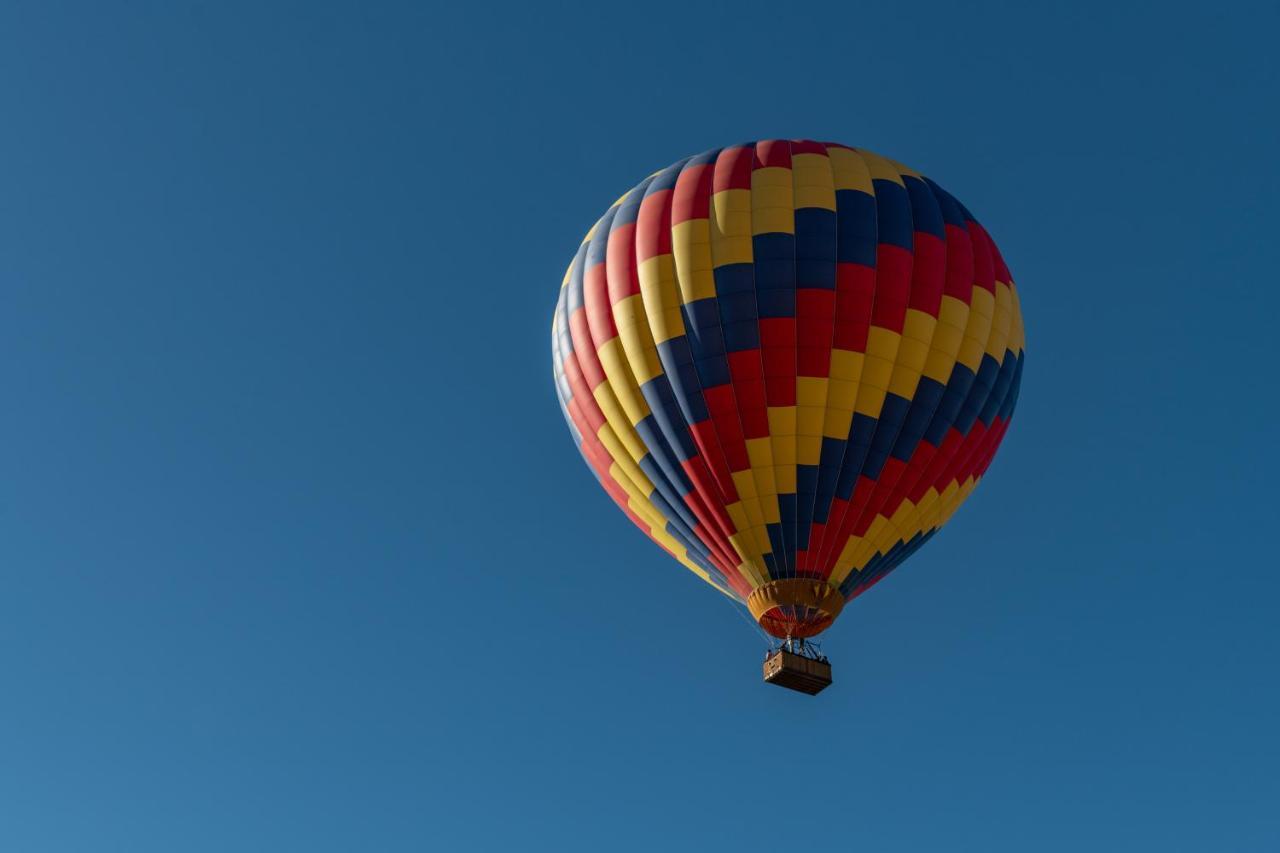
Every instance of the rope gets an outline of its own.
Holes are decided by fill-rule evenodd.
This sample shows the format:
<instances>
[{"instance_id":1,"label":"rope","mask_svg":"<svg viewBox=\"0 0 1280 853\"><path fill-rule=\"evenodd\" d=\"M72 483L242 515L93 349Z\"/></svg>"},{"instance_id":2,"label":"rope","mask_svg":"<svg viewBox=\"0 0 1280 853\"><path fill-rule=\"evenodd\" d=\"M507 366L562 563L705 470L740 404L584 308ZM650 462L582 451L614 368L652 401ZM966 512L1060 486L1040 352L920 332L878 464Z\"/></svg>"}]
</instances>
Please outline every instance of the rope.
<instances>
[{"instance_id":1,"label":"rope","mask_svg":"<svg viewBox=\"0 0 1280 853\"><path fill-rule=\"evenodd\" d=\"M748 623L764 642L766 649L771 649L773 644L773 638L769 635L752 619L742 610L734 600L729 600L729 605L738 616Z\"/></svg>"}]
</instances>

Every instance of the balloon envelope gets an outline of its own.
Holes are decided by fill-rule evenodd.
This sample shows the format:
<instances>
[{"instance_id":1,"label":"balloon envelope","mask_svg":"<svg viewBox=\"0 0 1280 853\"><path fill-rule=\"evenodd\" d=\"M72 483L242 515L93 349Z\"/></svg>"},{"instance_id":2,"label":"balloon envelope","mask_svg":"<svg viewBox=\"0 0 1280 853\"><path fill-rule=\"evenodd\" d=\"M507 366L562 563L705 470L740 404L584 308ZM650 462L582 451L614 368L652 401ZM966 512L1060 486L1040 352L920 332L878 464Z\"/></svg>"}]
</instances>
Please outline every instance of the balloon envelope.
<instances>
[{"instance_id":1,"label":"balloon envelope","mask_svg":"<svg viewBox=\"0 0 1280 853\"><path fill-rule=\"evenodd\" d=\"M679 162L643 180L611 206L584 238L564 278L551 329L556 390L574 440L604 489L639 528L709 585L747 605L761 626L777 637L808 637L827 628L847 602L887 575L943 526L983 476L1008 428L1021 380L1024 337L1017 291L995 244L965 207L931 180L892 160L830 142L772 140L714 150Z\"/></svg>"}]
</instances>

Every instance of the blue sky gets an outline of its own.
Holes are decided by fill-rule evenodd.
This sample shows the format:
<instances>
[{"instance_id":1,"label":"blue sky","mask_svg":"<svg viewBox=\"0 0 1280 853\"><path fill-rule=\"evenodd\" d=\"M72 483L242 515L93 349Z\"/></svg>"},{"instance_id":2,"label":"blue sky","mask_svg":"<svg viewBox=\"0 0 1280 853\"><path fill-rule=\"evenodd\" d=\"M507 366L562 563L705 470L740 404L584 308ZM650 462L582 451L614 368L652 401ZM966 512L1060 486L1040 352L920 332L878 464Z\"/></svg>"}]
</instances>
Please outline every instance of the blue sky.
<instances>
[{"instance_id":1,"label":"blue sky","mask_svg":"<svg viewBox=\"0 0 1280 853\"><path fill-rule=\"evenodd\" d=\"M1277 296L1275 4L736 4L530 5L139 3L122 6L10 2L0 9L0 448L0 848L17 851L858 849L882 851L1270 851L1280 847L1275 529ZM881 151L940 180L990 228L1019 282L1030 353L1015 423L983 487L940 536L845 614L825 638L838 683L815 701L759 684L761 640L731 607L642 539L599 490L574 451L553 398L546 335L559 281L582 233L614 198L651 170L712 146L774 136L832 139Z\"/></svg>"}]
</instances>

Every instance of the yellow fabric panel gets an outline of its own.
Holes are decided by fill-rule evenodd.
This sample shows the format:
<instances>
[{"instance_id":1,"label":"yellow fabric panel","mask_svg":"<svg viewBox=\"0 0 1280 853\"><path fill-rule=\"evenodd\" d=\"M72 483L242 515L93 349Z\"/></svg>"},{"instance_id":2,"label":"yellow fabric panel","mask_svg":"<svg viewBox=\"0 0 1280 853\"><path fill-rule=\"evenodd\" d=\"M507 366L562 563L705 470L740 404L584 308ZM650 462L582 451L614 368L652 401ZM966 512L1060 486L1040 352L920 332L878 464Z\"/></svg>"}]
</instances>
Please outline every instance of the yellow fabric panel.
<instances>
[{"instance_id":1,"label":"yellow fabric panel","mask_svg":"<svg viewBox=\"0 0 1280 853\"><path fill-rule=\"evenodd\" d=\"M875 554L877 549L874 543L889 538L896 538L892 532L888 520L880 516L873 520L866 537L851 537L840 557L837 566L842 568L842 581L853 570L861 571Z\"/></svg>"},{"instance_id":2,"label":"yellow fabric panel","mask_svg":"<svg viewBox=\"0 0 1280 853\"><path fill-rule=\"evenodd\" d=\"M821 208L835 212L835 188L831 162L826 156L806 153L793 155L792 166L794 186L794 204L796 209L807 208Z\"/></svg>"},{"instance_id":3,"label":"yellow fabric panel","mask_svg":"<svg viewBox=\"0 0 1280 853\"><path fill-rule=\"evenodd\" d=\"M890 548L898 540L909 541L915 534L927 532L927 528L921 530L916 519L915 505L905 499L889 518L879 517L885 520L880 533L860 555L861 565L865 566L877 550Z\"/></svg>"},{"instance_id":4,"label":"yellow fabric panel","mask_svg":"<svg viewBox=\"0 0 1280 853\"><path fill-rule=\"evenodd\" d=\"M841 550L831 575L832 583L842 583L853 570L861 571L870 560L877 550L874 542L883 540L889 527L888 521L881 516L876 516L864 537L851 536Z\"/></svg>"},{"instance_id":5,"label":"yellow fabric panel","mask_svg":"<svg viewBox=\"0 0 1280 853\"><path fill-rule=\"evenodd\" d=\"M615 325L620 326L633 326L640 322L644 315L644 306L640 294L634 294L612 304L611 309Z\"/></svg>"},{"instance_id":6,"label":"yellow fabric panel","mask_svg":"<svg viewBox=\"0 0 1280 853\"><path fill-rule=\"evenodd\" d=\"M597 437L609 455L614 460L613 467L617 468L621 477L625 477L627 482L634 486L638 495L646 499L653 491L655 487L637 464L638 458L632 455L632 451L619 439L610 424L606 422L597 430ZM622 480L616 475L614 479L626 488Z\"/></svg>"},{"instance_id":7,"label":"yellow fabric panel","mask_svg":"<svg viewBox=\"0 0 1280 853\"><path fill-rule=\"evenodd\" d=\"M748 533L756 524L756 516L765 517L759 511L759 498L753 497L740 497L725 510L739 533Z\"/></svg>"},{"instance_id":8,"label":"yellow fabric panel","mask_svg":"<svg viewBox=\"0 0 1280 853\"><path fill-rule=\"evenodd\" d=\"M1010 283L1010 291L1012 318L1012 325L1009 337L1008 348L1016 354L1022 353L1025 347L1025 332L1018 294L1016 286Z\"/></svg>"},{"instance_id":9,"label":"yellow fabric panel","mask_svg":"<svg viewBox=\"0 0 1280 853\"><path fill-rule=\"evenodd\" d=\"M735 511L729 515L734 521L738 531L730 535L730 541L743 557L744 561L751 562L758 555L756 543L750 532L752 526L745 509L740 503L734 503Z\"/></svg>"},{"instance_id":10,"label":"yellow fabric panel","mask_svg":"<svg viewBox=\"0 0 1280 853\"><path fill-rule=\"evenodd\" d=\"M896 357L900 337L898 333L876 326L871 326L869 330L865 361L863 365L862 381L867 381L868 377L867 373L869 366L868 362L873 358L892 363Z\"/></svg>"},{"instance_id":11,"label":"yellow fabric panel","mask_svg":"<svg viewBox=\"0 0 1280 853\"><path fill-rule=\"evenodd\" d=\"M744 498L740 501L741 511L745 517L745 521L740 530L749 533L754 528L763 524L763 512L760 507L758 498L754 497Z\"/></svg>"},{"instance_id":12,"label":"yellow fabric panel","mask_svg":"<svg viewBox=\"0 0 1280 853\"><path fill-rule=\"evenodd\" d=\"M675 263L675 272L682 304L702 299L712 297L716 294L712 267L711 242L711 227L708 219L691 219L673 226L672 230L673 252Z\"/></svg>"},{"instance_id":13,"label":"yellow fabric panel","mask_svg":"<svg viewBox=\"0 0 1280 853\"><path fill-rule=\"evenodd\" d=\"M685 547L666 532L664 527L656 526L650 526L649 535L672 551L679 557L685 557L687 553ZM693 566L693 570L701 576L705 577L705 574L701 568Z\"/></svg>"},{"instance_id":14,"label":"yellow fabric panel","mask_svg":"<svg viewBox=\"0 0 1280 853\"><path fill-rule=\"evenodd\" d=\"M794 466L796 462L795 449L795 434L791 434L783 436L771 436L772 444L771 448L775 469L786 466ZM787 492L779 485L779 492Z\"/></svg>"},{"instance_id":15,"label":"yellow fabric panel","mask_svg":"<svg viewBox=\"0 0 1280 853\"><path fill-rule=\"evenodd\" d=\"M956 505L958 499L975 485L973 478L969 477L963 481L953 480L947 484L941 493L934 491L934 499L919 516L918 523L928 523L931 519L936 526L949 511L950 507Z\"/></svg>"},{"instance_id":16,"label":"yellow fabric panel","mask_svg":"<svg viewBox=\"0 0 1280 853\"><path fill-rule=\"evenodd\" d=\"M732 473L735 483L744 486L739 492L741 500L728 506L726 510L738 531L730 538L743 555L748 558L763 581L768 575L761 558L771 550L764 527L765 522L759 499L755 497L755 479L750 471ZM743 496L743 491L749 489L751 493L750 497Z\"/></svg>"},{"instance_id":17,"label":"yellow fabric panel","mask_svg":"<svg viewBox=\"0 0 1280 853\"><path fill-rule=\"evenodd\" d=\"M629 371L635 393L639 395L638 388L663 372L647 321L642 315L616 323L625 358L623 364ZM616 304L634 303L635 307L642 309L641 296L637 294Z\"/></svg>"},{"instance_id":18,"label":"yellow fabric panel","mask_svg":"<svg viewBox=\"0 0 1280 853\"><path fill-rule=\"evenodd\" d=\"M771 437L790 435L795 435L797 422L796 407L791 406L787 407L768 407L767 415Z\"/></svg>"},{"instance_id":19,"label":"yellow fabric panel","mask_svg":"<svg viewBox=\"0 0 1280 853\"><path fill-rule=\"evenodd\" d=\"M822 432L827 410L827 389L829 382L826 378L806 377L797 377L797 413L796 422L798 463L802 465L818 465L820 460Z\"/></svg>"},{"instance_id":20,"label":"yellow fabric panel","mask_svg":"<svg viewBox=\"0 0 1280 853\"><path fill-rule=\"evenodd\" d=\"M794 195L791 170L780 167L766 167L753 170L751 178L751 210L752 234L781 233L794 234L794 214L793 199Z\"/></svg>"},{"instance_id":21,"label":"yellow fabric panel","mask_svg":"<svg viewBox=\"0 0 1280 853\"><path fill-rule=\"evenodd\" d=\"M890 385L900 339L900 334L873 325L869 331L868 342L860 379L858 397L855 403L855 412L877 418L883 406L884 397Z\"/></svg>"},{"instance_id":22,"label":"yellow fabric panel","mask_svg":"<svg viewBox=\"0 0 1280 853\"><path fill-rule=\"evenodd\" d=\"M681 302L678 296L673 256L664 254L647 259L638 266L638 272L642 301L654 341L660 343L685 334L683 316L680 309Z\"/></svg>"},{"instance_id":23,"label":"yellow fabric panel","mask_svg":"<svg viewBox=\"0 0 1280 853\"><path fill-rule=\"evenodd\" d=\"M972 289L974 296L960 349L957 354L957 361L976 373L980 365L991 332L992 318L994 311L994 298L989 292L976 287Z\"/></svg>"},{"instance_id":24,"label":"yellow fabric panel","mask_svg":"<svg viewBox=\"0 0 1280 853\"><path fill-rule=\"evenodd\" d=\"M743 559L736 568L753 588L767 584L770 579L766 566L753 557ZM735 549L739 549L745 538L736 534L730 538L730 542L734 545Z\"/></svg>"},{"instance_id":25,"label":"yellow fabric panel","mask_svg":"<svg viewBox=\"0 0 1280 853\"><path fill-rule=\"evenodd\" d=\"M659 516L651 504L646 500L634 497L628 493L627 507L645 522L651 532L655 529L661 530L662 526L658 524Z\"/></svg>"},{"instance_id":26,"label":"yellow fabric panel","mask_svg":"<svg viewBox=\"0 0 1280 853\"><path fill-rule=\"evenodd\" d=\"M752 529L763 524L763 515L756 497L754 477L750 471L730 473L736 484L743 485L739 490L739 500L725 506L725 510L737 532L729 534L728 540L742 561L738 568L743 571L751 582L757 585L768 581L768 572L760 558L762 554L757 536Z\"/></svg>"},{"instance_id":27,"label":"yellow fabric panel","mask_svg":"<svg viewBox=\"0 0 1280 853\"><path fill-rule=\"evenodd\" d=\"M742 518L742 524L737 529L737 533L730 534L730 542L750 565L754 565L755 558L760 556L759 549L756 545L755 538L751 531L751 525L744 507L739 506L736 511Z\"/></svg>"},{"instance_id":28,"label":"yellow fabric panel","mask_svg":"<svg viewBox=\"0 0 1280 853\"><path fill-rule=\"evenodd\" d=\"M679 562L702 580L727 597L735 601L741 601L740 597L713 580L706 571L692 562L683 546L663 530L652 530L651 535L667 547L674 555Z\"/></svg>"},{"instance_id":29,"label":"yellow fabric panel","mask_svg":"<svg viewBox=\"0 0 1280 853\"><path fill-rule=\"evenodd\" d=\"M860 539L852 535L844 544L837 557L835 565L829 578L829 583L837 587L842 584L854 567L855 554L860 545Z\"/></svg>"},{"instance_id":30,"label":"yellow fabric panel","mask_svg":"<svg viewBox=\"0 0 1280 853\"><path fill-rule=\"evenodd\" d=\"M649 409L632 377L625 357L621 340L615 336L598 348L597 352L607 378L606 383L617 398L632 429L650 413Z\"/></svg>"},{"instance_id":31,"label":"yellow fabric panel","mask_svg":"<svg viewBox=\"0 0 1280 853\"><path fill-rule=\"evenodd\" d=\"M709 225L713 264L717 266L740 263L749 263L753 262L751 191L744 189L729 189L712 194Z\"/></svg>"},{"instance_id":32,"label":"yellow fabric panel","mask_svg":"<svg viewBox=\"0 0 1280 853\"><path fill-rule=\"evenodd\" d=\"M828 155L831 165L836 190L856 190L870 195L874 195L871 175L866 163L858 152L843 148L829 148Z\"/></svg>"},{"instance_id":33,"label":"yellow fabric panel","mask_svg":"<svg viewBox=\"0 0 1280 853\"><path fill-rule=\"evenodd\" d=\"M917 390L919 380L929 353L929 345L914 339L904 337L901 342L897 359L888 389L890 393L907 400L913 399Z\"/></svg>"},{"instance_id":34,"label":"yellow fabric panel","mask_svg":"<svg viewBox=\"0 0 1280 853\"><path fill-rule=\"evenodd\" d=\"M888 388L882 388L875 384L864 381L859 387L858 398L855 404L855 413L877 418L883 407L884 400ZM886 362L883 370L887 374L891 373L892 365Z\"/></svg>"},{"instance_id":35,"label":"yellow fabric panel","mask_svg":"<svg viewBox=\"0 0 1280 853\"><path fill-rule=\"evenodd\" d=\"M943 526L959 506L966 500L976 487L979 480L969 475L964 481L953 480L945 486L941 495L934 491L938 496L930 507L916 519L916 525L925 530Z\"/></svg>"},{"instance_id":36,"label":"yellow fabric panel","mask_svg":"<svg viewBox=\"0 0 1280 853\"><path fill-rule=\"evenodd\" d=\"M776 498L778 493L774 471L775 464L772 440L768 437L747 439L746 444L749 460L759 494L766 523L779 523L780 513Z\"/></svg>"},{"instance_id":37,"label":"yellow fabric panel","mask_svg":"<svg viewBox=\"0 0 1280 853\"><path fill-rule=\"evenodd\" d=\"M829 407L825 414L823 428L823 436L830 438L842 440L847 439L851 426L853 414L853 409L844 409Z\"/></svg>"},{"instance_id":38,"label":"yellow fabric panel","mask_svg":"<svg viewBox=\"0 0 1280 853\"><path fill-rule=\"evenodd\" d=\"M869 407L866 402L876 398L870 393L874 391L886 392L892 376L893 366L893 361L879 357L868 356L864 363L864 368L859 388L859 395L855 405L855 410L861 413L878 417L879 406Z\"/></svg>"},{"instance_id":39,"label":"yellow fabric panel","mask_svg":"<svg viewBox=\"0 0 1280 853\"><path fill-rule=\"evenodd\" d=\"M902 338L910 338L928 345L931 341L935 327L938 321L936 317L914 308L908 308L905 315Z\"/></svg>"},{"instance_id":40,"label":"yellow fabric panel","mask_svg":"<svg viewBox=\"0 0 1280 853\"><path fill-rule=\"evenodd\" d=\"M957 354L964 337L964 330L951 325L939 322L936 328L931 348L923 369L923 375L944 385L948 382L957 359Z\"/></svg>"},{"instance_id":41,"label":"yellow fabric panel","mask_svg":"<svg viewBox=\"0 0 1280 853\"><path fill-rule=\"evenodd\" d=\"M904 505L901 514L895 514L895 519L887 519L882 515L877 516L867 530L867 537L852 539L842 556L841 564L837 566L836 572L844 579L853 570L861 570L878 551L883 553L902 537L910 538L910 534L901 533L903 529L915 529L916 508Z\"/></svg>"},{"instance_id":42,"label":"yellow fabric panel","mask_svg":"<svg viewBox=\"0 0 1280 853\"><path fill-rule=\"evenodd\" d=\"M725 509L736 530L740 532L748 530L750 526L746 509L742 499L733 503L726 505Z\"/></svg>"},{"instance_id":43,"label":"yellow fabric panel","mask_svg":"<svg viewBox=\"0 0 1280 853\"><path fill-rule=\"evenodd\" d=\"M909 176L917 179L921 179L922 175L913 169L895 160L884 158L901 176Z\"/></svg>"},{"instance_id":44,"label":"yellow fabric panel","mask_svg":"<svg viewBox=\"0 0 1280 853\"><path fill-rule=\"evenodd\" d=\"M759 500L763 518L766 524L780 522L780 512L777 502L778 488L773 466L762 467L754 467L753 472L764 493Z\"/></svg>"},{"instance_id":45,"label":"yellow fabric panel","mask_svg":"<svg viewBox=\"0 0 1280 853\"><path fill-rule=\"evenodd\" d=\"M878 553L885 553L899 541L909 541L916 533L927 531L928 527L921 529L916 526L915 515L915 507L905 500L890 519L880 514L873 520L865 537L859 539L847 558L852 567L860 570Z\"/></svg>"},{"instance_id":46,"label":"yellow fabric panel","mask_svg":"<svg viewBox=\"0 0 1280 853\"><path fill-rule=\"evenodd\" d=\"M826 409L823 428L823 436L842 440L847 438L858 394L865 355L861 353L837 349L833 349L831 355L830 378L828 382Z\"/></svg>"},{"instance_id":47,"label":"yellow fabric panel","mask_svg":"<svg viewBox=\"0 0 1280 853\"><path fill-rule=\"evenodd\" d=\"M616 465L610 467L609 473L628 496L628 507L634 512L653 529L663 530L666 524L666 520L646 496L639 494L635 485L627 480Z\"/></svg>"},{"instance_id":48,"label":"yellow fabric panel","mask_svg":"<svg viewBox=\"0 0 1280 853\"><path fill-rule=\"evenodd\" d=\"M901 176L901 171L896 164L865 149L859 149L859 153L866 164L872 180L884 180L893 182L905 188L905 184Z\"/></svg>"},{"instance_id":49,"label":"yellow fabric panel","mask_svg":"<svg viewBox=\"0 0 1280 853\"><path fill-rule=\"evenodd\" d=\"M835 348L831 352L830 379L856 384L860 381L865 357L864 353L850 351Z\"/></svg>"},{"instance_id":50,"label":"yellow fabric panel","mask_svg":"<svg viewBox=\"0 0 1280 853\"><path fill-rule=\"evenodd\" d=\"M737 531L728 535L729 541L740 560L736 567L753 586L765 583L769 580L768 573L760 556L757 540L752 531L753 524L750 520L746 501L741 500L725 506L725 511Z\"/></svg>"},{"instance_id":51,"label":"yellow fabric panel","mask_svg":"<svg viewBox=\"0 0 1280 853\"><path fill-rule=\"evenodd\" d=\"M969 476L963 483L952 480L940 494L933 487L926 493L919 506L910 511L899 523L888 525L876 544L864 548L865 557L862 565L877 551L883 553L899 541L906 541L918 534L942 527L956 510L968 497L976 487L978 480Z\"/></svg>"},{"instance_id":52,"label":"yellow fabric panel","mask_svg":"<svg viewBox=\"0 0 1280 853\"><path fill-rule=\"evenodd\" d=\"M943 384L948 382L955 364L966 332L970 310L968 305L955 297L944 295L941 301L929 355L923 370L923 375Z\"/></svg>"},{"instance_id":53,"label":"yellow fabric panel","mask_svg":"<svg viewBox=\"0 0 1280 853\"><path fill-rule=\"evenodd\" d=\"M832 583L842 583L854 571L862 571L869 559L869 558L861 556L867 549L866 541L859 537L851 536L842 549L831 575Z\"/></svg>"},{"instance_id":54,"label":"yellow fabric panel","mask_svg":"<svg viewBox=\"0 0 1280 853\"><path fill-rule=\"evenodd\" d=\"M1012 323L1011 298L1009 288L1004 284L996 283L995 311L990 338L984 351L998 362L1002 362L1009 337L1010 328Z\"/></svg>"},{"instance_id":55,"label":"yellow fabric panel","mask_svg":"<svg viewBox=\"0 0 1280 853\"><path fill-rule=\"evenodd\" d=\"M864 549L866 556L861 558L864 564L877 549L892 547L893 541L905 536L909 538L916 532L925 532L934 526L932 519L936 518L939 496L937 490L932 488L926 492L918 506L906 501L888 522L884 533L877 542Z\"/></svg>"},{"instance_id":56,"label":"yellow fabric panel","mask_svg":"<svg viewBox=\"0 0 1280 853\"><path fill-rule=\"evenodd\" d=\"M945 504L935 526L941 527L947 523L954 514L976 488L981 478L969 477L959 486L954 495Z\"/></svg>"},{"instance_id":57,"label":"yellow fabric panel","mask_svg":"<svg viewBox=\"0 0 1280 853\"><path fill-rule=\"evenodd\" d=\"M795 468L797 456L796 423L796 407L770 407L768 411L774 467L774 483L777 494L794 494L796 490L796 481L797 477ZM775 427L787 430L786 432L778 432Z\"/></svg>"},{"instance_id":58,"label":"yellow fabric panel","mask_svg":"<svg viewBox=\"0 0 1280 853\"><path fill-rule=\"evenodd\" d=\"M800 433L796 439L797 459L798 465L815 466L820 464L821 458L822 436L821 430L827 416L824 409L805 409L800 411L802 419L808 417L817 423L818 433Z\"/></svg>"},{"instance_id":59,"label":"yellow fabric panel","mask_svg":"<svg viewBox=\"0 0 1280 853\"><path fill-rule=\"evenodd\" d=\"M772 472L763 465L758 466L753 464L751 470L730 472L748 520L748 526L739 528L747 533L755 544L754 555L761 555L771 553L771 547L764 529L766 522L765 503L773 504L776 512L776 500L769 490L773 486ZM769 452L768 439L757 439L763 444L764 452Z\"/></svg>"},{"instance_id":60,"label":"yellow fabric panel","mask_svg":"<svg viewBox=\"0 0 1280 853\"><path fill-rule=\"evenodd\" d=\"M798 446L796 433L797 427L797 407L792 406L784 407L767 407L767 413L773 462L773 473L774 489L776 494L795 494L797 487L797 476L796 469ZM780 520L780 508L775 498L774 509Z\"/></svg>"},{"instance_id":61,"label":"yellow fabric panel","mask_svg":"<svg viewBox=\"0 0 1280 853\"><path fill-rule=\"evenodd\" d=\"M826 404L828 379L823 377L808 377L802 376L797 378L797 405L803 407L822 407Z\"/></svg>"},{"instance_id":62,"label":"yellow fabric panel","mask_svg":"<svg viewBox=\"0 0 1280 853\"><path fill-rule=\"evenodd\" d=\"M828 394L826 403L827 411L838 410L846 410L851 413L856 401L859 383L855 381L849 381L834 379L829 379L827 385Z\"/></svg>"},{"instance_id":63,"label":"yellow fabric panel","mask_svg":"<svg viewBox=\"0 0 1280 853\"><path fill-rule=\"evenodd\" d=\"M903 331L896 356L894 369L888 390L901 398L909 400L914 398L920 378L930 351L933 335L937 322L935 317L919 310L909 308L906 312Z\"/></svg>"},{"instance_id":64,"label":"yellow fabric panel","mask_svg":"<svg viewBox=\"0 0 1280 853\"><path fill-rule=\"evenodd\" d=\"M941 324L946 324L964 330L970 311L970 305L953 296L944 294L941 299L937 321Z\"/></svg>"},{"instance_id":65,"label":"yellow fabric panel","mask_svg":"<svg viewBox=\"0 0 1280 853\"><path fill-rule=\"evenodd\" d=\"M872 521L865 535L858 543L858 547L855 552L857 562L854 564L862 568L874 553L874 547L868 544L878 540L883 536L889 521L879 514Z\"/></svg>"},{"instance_id":66,"label":"yellow fabric panel","mask_svg":"<svg viewBox=\"0 0 1280 853\"><path fill-rule=\"evenodd\" d=\"M994 293L983 288L975 286L972 290L970 305L971 312L976 312L992 320L995 315L995 303L996 297Z\"/></svg>"},{"instance_id":67,"label":"yellow fabric panel","mask_svg":"<svg viewBox=\"0 0 1280 853\"><path fill-rule=\"evenodd\" d=\"M633 422L622 406L613 390L611 383L607 378L592 391L597 404L616 437L623 445L630 456L637 462L648 452L632 426L645 415ZM616 338L612 343L617 346ZM647 405L644 410L647 415ZM643 398L639 403L644 404Z\"/></svg>"}]
</instances>

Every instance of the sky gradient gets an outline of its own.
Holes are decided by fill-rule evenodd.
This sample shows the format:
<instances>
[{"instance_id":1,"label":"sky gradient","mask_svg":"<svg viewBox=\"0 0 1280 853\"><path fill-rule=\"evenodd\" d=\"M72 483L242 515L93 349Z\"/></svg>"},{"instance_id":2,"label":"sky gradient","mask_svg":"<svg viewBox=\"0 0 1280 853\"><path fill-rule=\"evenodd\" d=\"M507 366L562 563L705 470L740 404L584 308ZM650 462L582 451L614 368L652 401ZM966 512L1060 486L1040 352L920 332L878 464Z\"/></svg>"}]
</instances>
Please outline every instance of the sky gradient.
<instances>
[{"instance_id":1,"label":"sky gradient","mask_svg":"<svg viewBox=\"0 0 1280 853\"><path fill-rule=\"evenodd\" d=\"M1280 849L1279 573L1275 569L1277 292L1275 4L1063 4L670 4L431 8L431 4L146 3L122 5L11 2L0 8L0 448L0 849L19 851L545 850L1262 851ZM994 236L1019 285L1029 355L1014 423L985 481L947 527L889 579L853 603L824 637L837 682L815 700L760 684L762 642L738 610L660 552L615 509L578 458L554 400L547 331L561 278L584 231L615 198L653 170L709 147L771 137L813 137L866 147L919 169L960 197Z\"/></svg>"}]
</instances>

